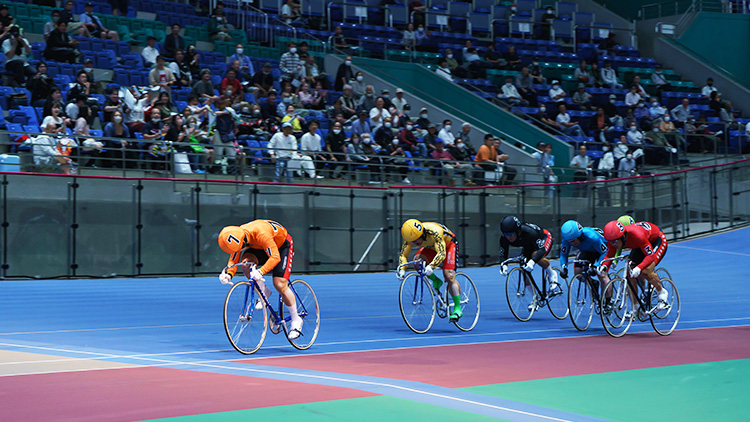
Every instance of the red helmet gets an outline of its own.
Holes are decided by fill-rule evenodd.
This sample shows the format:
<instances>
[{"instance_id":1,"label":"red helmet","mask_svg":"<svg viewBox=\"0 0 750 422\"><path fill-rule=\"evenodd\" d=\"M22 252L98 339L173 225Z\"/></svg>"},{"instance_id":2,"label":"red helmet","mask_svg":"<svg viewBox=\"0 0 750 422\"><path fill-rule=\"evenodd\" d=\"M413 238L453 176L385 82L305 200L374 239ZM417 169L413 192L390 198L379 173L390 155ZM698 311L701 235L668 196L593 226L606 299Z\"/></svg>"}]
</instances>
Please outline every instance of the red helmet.
<instances>
[{"instance_id":1,"label":"red helmet","mask_svg":"<svg viewBox=\"0 0 750 422\"><path fill-rule=\"evenodd\" d=\"M616 221L611 221L605 225L604 230L604 239L610 242L618 239L625 235L625 227L621 222L614 220Z\"/></svg>"}]
</instances>

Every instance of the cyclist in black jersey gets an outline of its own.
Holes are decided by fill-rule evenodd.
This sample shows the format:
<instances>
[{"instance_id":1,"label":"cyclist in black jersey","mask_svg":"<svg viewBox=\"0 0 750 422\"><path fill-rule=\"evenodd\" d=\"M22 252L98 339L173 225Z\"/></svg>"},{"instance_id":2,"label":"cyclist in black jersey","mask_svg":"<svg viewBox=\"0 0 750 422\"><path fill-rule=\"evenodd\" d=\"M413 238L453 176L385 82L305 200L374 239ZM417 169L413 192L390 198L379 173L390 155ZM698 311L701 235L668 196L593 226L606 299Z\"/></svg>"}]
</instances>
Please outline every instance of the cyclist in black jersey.
<instances>
[{"instance_id":1,"label":"cyclist in black jersey","mask_svg":"<svg viewBox=\"0 0 750 422\"><path fill-rule=\"evenodd\" d=\"M509 247L522 247L522 253L520 254L526 258L526 263L521 267L526 271L531 272L534 268L536 264L540 265L550 281L549 289L552 290L558 286L558 279L557 272L552 271L549 260L545 258L551 249L553 243L553 239L550 232L534 224L522 222L515 216L507 216L501 221L500 256L502 262L508 259ZM501 265L500 273L507 276L508 270L507 265Z\"/></svg>"}]
</instances>

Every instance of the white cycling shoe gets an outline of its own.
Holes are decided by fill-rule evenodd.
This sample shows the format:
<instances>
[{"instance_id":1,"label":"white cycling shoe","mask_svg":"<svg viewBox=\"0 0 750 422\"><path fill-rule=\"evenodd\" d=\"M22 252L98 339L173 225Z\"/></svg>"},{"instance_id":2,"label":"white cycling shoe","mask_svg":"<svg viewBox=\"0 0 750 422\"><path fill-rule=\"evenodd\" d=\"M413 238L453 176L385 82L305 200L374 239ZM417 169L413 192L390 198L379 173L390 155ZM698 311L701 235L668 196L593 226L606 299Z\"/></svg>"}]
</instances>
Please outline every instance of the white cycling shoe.
<instances>
[{"instance_id":1,"label":"white cycling shoe","mask_svg":"<svg viewBox=\"0 0 750 422\"><path fill-rule=\"evenodd\" d=\"M255 302L254 306L256 310L260 310L262 309L264 304L263 300L259 297L255 298ZM270 298L272 293L271 289L267 286L264 286L263 291L263 293L266 298L270 303Z\"/></svg>"},{"instance_id":2,"label":"white cycling shoe","mask_svg":"<svg viewBox=\"0 0 750 422\"><path fill-rule=\"evenodd\" d=\"M303 320L301 319L297 319L299 320L292 320L290 327L290 329L288 335L288 339L293 340L297 338L301 335L301 329L303 324Z\"/></svg>"},{"instance_id":3,"label":"white cycling shoe","mask_svg":"<svg viewBox=\"0 0 750 422\"><path fill-rule=\"evenodd\" d=\"M662 289L658 294L658 298L657 309L661 310L666 308L668 303L668 292L666 289L662 288Z\"/></svg>"}]
</instances>

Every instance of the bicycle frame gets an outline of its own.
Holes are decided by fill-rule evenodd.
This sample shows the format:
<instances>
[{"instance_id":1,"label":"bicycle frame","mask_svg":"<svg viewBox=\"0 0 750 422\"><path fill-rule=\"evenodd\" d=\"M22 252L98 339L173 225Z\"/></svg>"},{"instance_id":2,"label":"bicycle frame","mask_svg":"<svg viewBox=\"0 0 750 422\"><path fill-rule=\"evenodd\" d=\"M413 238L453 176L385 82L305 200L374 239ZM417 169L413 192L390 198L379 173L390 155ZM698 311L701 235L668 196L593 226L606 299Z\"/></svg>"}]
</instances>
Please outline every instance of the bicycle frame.
<instances>
[{"instance_id":1,"label":"bicycle frame","mask_svg":"<svg viewBox=\"0 0 750 422\"><path fill-rule=\"evenodd\" d=\"M424 272L425 263L421 260L414 260L400 265L399 268L405 267L413 264L416 265L416 271L421 280L425 280L426 276ZM422 283L415 283L415 289L414 293L415 303L420 303L423 301L425 284L428 284L424 282ZM439 303L441 310L444 310L448 308L448 287L445 290L445 300L442 296L442 294L436 294L436 299ZM420 298L416 301L417 296ZM447 283L449 282L443 280Z\"/></svg>"},{"instance_id":2,"label":"bicycle frame","mask_svg":"<svg viewBox=\"0 0 750 422\"><path fill-rule=\"evenodd\" d=\"M583 260L575 259L568 262L575 265L580 263L581 267L580 275L582 275L592 290L592 295L594 300L598 303L600 299L599 292L601 282L598 278L594 279L589 273L592 263L587 260Z\"/></svg>"},{"instance_id":3,"label":"bicycle frame","mask_svg":"<svg viewBox=\"0 0 750 422\"><path fill-rule=\"evenodd\" d=\"M525 280L530 282L533 287L535 291L540 297L540 302L539 306L542 307L547 304L547 279L546 275L544 271L542 273L542 289L539 289L532 274L522 269L522 273ZM502 265L519 264L519 268L523 262L525 262L526 258L522 256L517 256L519 257L510 258L500 264Z\"/></svg>"}]
</instances>

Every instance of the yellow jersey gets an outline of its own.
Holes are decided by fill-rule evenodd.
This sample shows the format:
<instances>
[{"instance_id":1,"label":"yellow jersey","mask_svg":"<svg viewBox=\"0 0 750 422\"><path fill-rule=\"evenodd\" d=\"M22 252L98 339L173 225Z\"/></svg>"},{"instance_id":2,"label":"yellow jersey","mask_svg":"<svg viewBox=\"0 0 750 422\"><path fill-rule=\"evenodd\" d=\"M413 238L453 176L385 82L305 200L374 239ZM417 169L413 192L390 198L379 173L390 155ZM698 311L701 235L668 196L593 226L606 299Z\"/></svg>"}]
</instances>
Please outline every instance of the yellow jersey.
<instances>
[{"instance_id":1,"label":"yellow jersey","mask_svg":"<svg viewBox=\"0 0 750 422\"><path fill-rule=\"evenodd\" d=\"M433 248L436 252L434 259L429 265L436 269L442 264L446 257L446 248L448 243L455 240L455 234L446 226L439 223L431 222L422 222L425 238L423 242L419 247ZM412 248L412 243L404 241L399 258L399 265L406 263Z\"/></svg>"}]
</instances>

